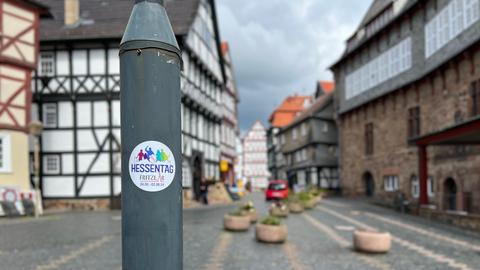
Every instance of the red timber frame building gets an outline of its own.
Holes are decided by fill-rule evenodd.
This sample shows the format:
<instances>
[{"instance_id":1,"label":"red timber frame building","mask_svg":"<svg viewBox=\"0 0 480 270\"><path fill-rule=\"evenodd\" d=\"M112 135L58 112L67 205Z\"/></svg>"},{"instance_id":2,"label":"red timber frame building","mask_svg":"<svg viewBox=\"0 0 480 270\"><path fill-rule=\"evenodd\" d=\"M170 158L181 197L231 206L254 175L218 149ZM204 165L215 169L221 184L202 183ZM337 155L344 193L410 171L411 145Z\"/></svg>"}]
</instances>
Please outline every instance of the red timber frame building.
<instances>
[{"instance_id":1,"label":"red timber frame building","mask_svg":"<svg viewBox=\"0 0 480 270\"><path fill-rule=\"evenodd\" d=\"M30 120L31 112L31 72L37 68L39 45L39 23L40 17L46 17L50 16L46 7L34 1L22 0L0 0L0 93L2 96L0 99L0 130L12 130L21 131L27 133L27 126Z\"/></svg>"}]
</instances>

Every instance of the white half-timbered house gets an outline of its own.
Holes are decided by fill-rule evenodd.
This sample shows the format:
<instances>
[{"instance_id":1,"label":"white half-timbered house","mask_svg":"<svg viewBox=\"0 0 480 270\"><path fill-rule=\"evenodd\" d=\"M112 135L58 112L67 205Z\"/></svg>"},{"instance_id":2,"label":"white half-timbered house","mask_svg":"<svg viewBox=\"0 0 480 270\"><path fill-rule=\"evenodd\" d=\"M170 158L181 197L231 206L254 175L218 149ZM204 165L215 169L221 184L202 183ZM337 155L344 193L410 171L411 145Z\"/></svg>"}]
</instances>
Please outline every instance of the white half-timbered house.
<instances>
[{"instance_id":1,"label":"white half-timbered house","mask_svg":"<svg viewBox=\"0 0 480 270\"><path fill-rule=\"evenodd\" d=\"M239 134L238 119L237 113L238 93L231 56L229 45L227 42L222 42L222 51L224 60L224 64L226 76L226 87L222 94L222 110L221 141L221 164L220 168L222 181L227 184L232 185L235 181L235 174L236 144L236 139Z\"/></svg>"},{"instance_id":2,"label":"white half-timbered house","mask_svg":"<svg viewBox=\"0 0 480 270\"><path fill-rule=\"evenodd\" d=\"M42 167L41 176L43 196L47 203L92 198L107 204L121 193L120 170L121 166L120 151L121 144L120 131L120 99L118 46L134 3L130 0L41 0L50 7L55 20L42 23L41 52L38 69L32 84L35 104L32 115L44 122L45 128L42 138ZM182 79L182 133L184 160L184 186L191 189L194 195L199 195L199 184L201 179L215 181L219 179L220 135L221 112L220 108L221 94L225 86L224 73L214 4L213 0L174 0L166 2L166 8L181 50L184 63Z\"/></svg>"}]
</instances>

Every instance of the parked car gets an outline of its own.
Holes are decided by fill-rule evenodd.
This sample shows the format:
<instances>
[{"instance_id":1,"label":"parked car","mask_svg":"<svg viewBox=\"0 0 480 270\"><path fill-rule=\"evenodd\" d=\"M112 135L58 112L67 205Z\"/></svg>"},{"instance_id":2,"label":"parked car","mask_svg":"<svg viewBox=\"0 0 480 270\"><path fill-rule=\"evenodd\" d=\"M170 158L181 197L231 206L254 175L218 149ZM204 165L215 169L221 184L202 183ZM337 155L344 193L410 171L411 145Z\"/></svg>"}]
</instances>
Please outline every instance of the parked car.
<instances>
[{"instance_id":1,"label":"parked car","mask_svg":"<svg viewBox=\"0 0 480 270\"><path fill-rule=\"evenodd\" d=\"M288 182L284 180L273 180L275 181L270 181L268 186L265 192L266 199L267 201L272 200L279 200L288 198Z\"/></svg>"}]
</instances>

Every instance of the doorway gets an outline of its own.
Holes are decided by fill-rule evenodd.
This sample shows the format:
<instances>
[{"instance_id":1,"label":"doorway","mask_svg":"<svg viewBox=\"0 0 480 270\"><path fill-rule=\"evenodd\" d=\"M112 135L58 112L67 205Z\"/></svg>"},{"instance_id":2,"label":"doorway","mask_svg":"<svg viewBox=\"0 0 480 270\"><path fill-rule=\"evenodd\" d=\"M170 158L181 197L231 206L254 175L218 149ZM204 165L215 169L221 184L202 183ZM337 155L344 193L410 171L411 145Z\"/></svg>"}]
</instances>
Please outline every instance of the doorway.
<instances>
[{"instance_id":1,"label":"doorway","mask_svg":"<svg viewBox=\"0 0 480 270\"><path fill-rule=\"evenodd\" d=\"M457 186L455 180L451 178L448 178L444 183L444 206L446 210L453 210L453 211L457 210Z\"/></svg>"},{"instance_id":2,"label":"doorway","mask_svg":"<svg viewBox=\"0 0 480 270\"><path fill-rule=\"evenodd\" d=\"M375 193L375 184L373 176L370 172L366 172L363 176L363 180L365 188L365 195L368 197L373 197Z\"/></svg>"},{"instance_id":3,"label":"doorway","mask_svg":"<svg viewBox=\"0 0 480 270\"><path fill-rule=\"evenodd\" d=\"M202 180L202 174L203 176L202 169L202 162L201 157L197 155L194 159L193 164L193 185L194 197L197 201L201 199L200 185Z\"/></svg>"}]
</instances>

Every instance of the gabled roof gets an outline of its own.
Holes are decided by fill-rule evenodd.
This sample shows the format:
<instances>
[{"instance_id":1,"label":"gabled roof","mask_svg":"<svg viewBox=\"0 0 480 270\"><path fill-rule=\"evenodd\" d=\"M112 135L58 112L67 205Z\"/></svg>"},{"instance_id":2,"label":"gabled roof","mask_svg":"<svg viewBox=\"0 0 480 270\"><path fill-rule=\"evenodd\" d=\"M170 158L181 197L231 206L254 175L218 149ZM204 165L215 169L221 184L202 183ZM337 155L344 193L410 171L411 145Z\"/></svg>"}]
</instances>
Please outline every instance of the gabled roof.
<instances>
[{"instance_id":1,"label":"gabled roof","mask_svg":"<svg viewBox=\"0 0 480 270\"><path fill-rule=\"evenodd\" d=\"M53 16L54 20L45 20L41 22L41 26L40 37L41 41L77 40L100 39L121 39L130 16L134 1L130 0L80 0L80 13L81 23L75 27L66 27L64 24L64 0L35 0L41 4L50 7L50 11ZM175 35L179 36L187 34L195 18L201 0L176 0L174 1L168 1L165 6L174 31Z\"/></svg>"},{"instance_id":2,"label":"gabled roof","mask_svg":"<svg viewBox=\"0 0 480 270\"><path fill-rule=\"evenodd\" d=\"M330 81L318 81L317 86L317 88L315 92L315 98L317 98L324 94L328 94L333 92L335 88L335 83Z\"/></svg>"},{"instance_id":3,"label":"gabled roof","mask_svg":"<svg viewBox=\"0 0 480 270\"><path fill-rule=\"evenodd\" d=\"M277 109L275 109L269 119L270 123L272 127L283 127L289 124L297 115L299 113L305 109L306 104L312 101L312 96L299 96L295 95L293 96L288 96Z\"/></svg>"},{"instance_id":4,"label":"gabled roof","mask_svg":"<svg viewBox=\"0 0 480 270\"><path fill-rule=\"evenodd\" d=\"M305 110L298 115L289 125L285 126L282 130L286 130L295 125L303 121L308 118L313 116L331 102L333 97L333 92L331 92L322 95L318 98Z\"/></svg>"},{"instance_id":5,"label":"gabled roof","mask_svg":"<svg viewBox=\"0 0 480 270\"><path fill-rule=\"evenodd\" d=\"M357 31L368 24L373 19L376 17L389 6L393 4L394 0L374 0L370 6L367 12L363 18L358 28L357 27Z\"/></svg>"}]
</instances>

